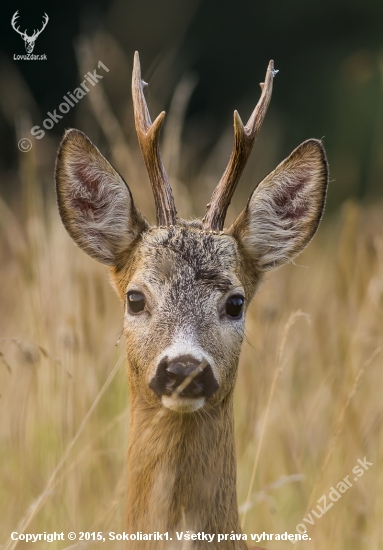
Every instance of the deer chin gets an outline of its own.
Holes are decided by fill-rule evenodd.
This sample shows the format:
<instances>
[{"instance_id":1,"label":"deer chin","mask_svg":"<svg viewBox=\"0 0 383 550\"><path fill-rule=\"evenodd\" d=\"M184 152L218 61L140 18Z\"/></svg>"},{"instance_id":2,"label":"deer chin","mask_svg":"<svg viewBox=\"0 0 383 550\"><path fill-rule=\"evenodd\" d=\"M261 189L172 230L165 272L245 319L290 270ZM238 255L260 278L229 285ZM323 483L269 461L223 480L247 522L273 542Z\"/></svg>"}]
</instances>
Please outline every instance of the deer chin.
<instances>
[{"instance_id":1,"label":"deer chin","mask_svg":"<svg viewBox=\"0 0 383 550\"><path fill-rule=\"evenodd\" d=\"M163 395L161 399L163 406L167 408L176 412L183 413L191 413L196 411L200 409L205 405L206 399L205 397L198 397L192 398L188 397L184 397L173 395L169 396Z\"/></svg>"}]
</instances>

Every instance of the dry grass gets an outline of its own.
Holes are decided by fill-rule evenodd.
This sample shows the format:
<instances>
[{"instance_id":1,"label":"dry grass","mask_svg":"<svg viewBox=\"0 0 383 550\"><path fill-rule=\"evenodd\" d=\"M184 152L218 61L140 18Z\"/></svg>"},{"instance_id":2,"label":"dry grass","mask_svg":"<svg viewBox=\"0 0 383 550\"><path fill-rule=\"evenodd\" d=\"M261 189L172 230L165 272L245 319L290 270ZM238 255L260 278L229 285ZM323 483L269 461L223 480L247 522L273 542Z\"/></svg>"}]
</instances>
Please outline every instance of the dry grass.
<instances>
[{"instance_id":1,"label":"dry grass","mask_svg":"<svg viewBox=\"0 0 383 550\"><path fill-rule=\"evenodd\" d=\"M382 427L381 381L383 317L383 245L380 219L383 211L378 208L362 211L351 203L344 208L341 220L334 220L323 227L319 235L297 262L308 267L288 266L271 275L253 304L247 326L249 343L245 347L242 357L236 404L239 465L239 503L246 501L254 458L260 454L252 500L254 505L247 513L246 530L258 529L273 532L295 531L295 526L317 505L317 501L348 474L353 485L328 512L309 528L312 542L297 546L319 549L379 549L382 541L382 486L381 449ZM278 350L289 315L298 308L310 318L301 318L290 328L280 364ZM360 480L354 481L353 466L366 456L373 464ZM271 404L267 403L278 368L280 372ZM264 418L268 417L264 439L262 433ZM302 475L289 480L283 476Z\"/></svg>"},{"instance_id":2,"label":"dry grass","mask_svg":"<svg viewBox=\"0 0 383 550\"><path fill-rule=\"evenodd\" d=\"M308 531L313 540L307 547L316 549L337 548L378 550L382 536L382 428L381 369L383 273L382 207L360 210L356 205L347 204L341 216L323 226L318 236L298 261L300 266L291 265L269 275L250 309L247 322L247 339L242 356L236 394L239 503L243 505L250 495L245 524L246 532L292 532L322 495L351 472L358 458L366 457L374 466ZM0 541L5 545L10 532L23 525L29 532L123 530L125 452L127 445L129 396L123 365L123 341L116 347L121 328L121 309L107 281L106 271L73 246L61 225L55 206L35 199L23 224L2 209L8 232L3 232L1 244L0 413L1 446ZM293 324L291 316L298 309L306 315L295 315ZM278 543L278 548L288 548L290 543ZM50 548L65 548L60 542Z\"/></svg>"},{"instance_id":3,"label":"dry grass","mask_svg":"<svg viewBox=\"0 0 383 550\"><path fill-rule=\"evenodd\" d=\"M323 224L318 236L296 263L269 275L250 308L235 400L239 500L246 532L295 532L295 527L315 506L318 499L349 474L354 486L308 531L312 540L297 547L314 549L379 550L383 541L382 396L383 272L382 205L363 209L351 203ZM32 153L19 156L23 206L16 218L4 202L0 200L0 548L12 550L8 535L21 527L30 532L124 530L125 456L128 440L129 396L124 369L124 341L116 345L122 329L122 310L108 283L105 269L74 247L62 226L52 199L42 197L37 160ZM94 119L107 128L111 114L100 90L92 105ZM109 143L113 160L121 164L128 146L121 137L117 144ZM353 482L352 468L364 457L373 464L358 482ZM50 543L51 550L70 547L70 543ZM269 548L290 548L290 542L272 543ZM141 208L149 202L141 190ZM181 181L175 193L183 194Z\"/></svg>"}]
</instances>

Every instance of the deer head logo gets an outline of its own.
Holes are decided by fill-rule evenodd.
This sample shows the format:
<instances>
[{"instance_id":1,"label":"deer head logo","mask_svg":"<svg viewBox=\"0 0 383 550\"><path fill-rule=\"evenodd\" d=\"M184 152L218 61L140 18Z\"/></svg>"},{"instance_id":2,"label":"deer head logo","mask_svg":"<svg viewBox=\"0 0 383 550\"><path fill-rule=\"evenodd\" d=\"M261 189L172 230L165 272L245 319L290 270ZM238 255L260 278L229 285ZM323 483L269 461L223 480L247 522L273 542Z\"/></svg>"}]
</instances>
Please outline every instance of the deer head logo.
<instances>
[{"instance_id":1,"label":"deer head logo","mask_svg":"<svg viewBox=\"0 0 383 550\"><path fill-rule=\"evenodd\" d=\"M45 12L44 16L42 29L38 30L34 30L32 36L29 36L26 31L22 32L19 29L19 27L16 27L17 18L19 17L17 9L12 18L11 24L13 28L16 32L20 34L25 43L26 52L29 54L33 52L36 40L41 33L45 28L49 20L48 16Z\"/></svg>"}]
</instances>

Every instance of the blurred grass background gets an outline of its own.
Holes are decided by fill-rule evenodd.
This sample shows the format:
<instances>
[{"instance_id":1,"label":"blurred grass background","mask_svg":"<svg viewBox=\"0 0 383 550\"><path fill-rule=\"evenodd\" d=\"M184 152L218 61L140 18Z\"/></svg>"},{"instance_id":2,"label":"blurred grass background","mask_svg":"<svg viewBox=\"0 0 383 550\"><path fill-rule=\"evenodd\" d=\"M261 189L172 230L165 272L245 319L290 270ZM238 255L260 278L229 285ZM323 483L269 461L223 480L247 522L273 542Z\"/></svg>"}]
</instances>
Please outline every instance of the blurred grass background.
<instances>
[{"instance_id":1,"label":"blurred grass background","mask_svg":"<svg viewBox=\"0 0 383 550\"><path fill-rule=\"evenodd\" d=\"M297 547L315 549L377 550L383 548L382 391L383 277L382 182L383 170L383 52L381 32L383 5L376 2L245 2L236 7L228 2L114 2L51 5L43 2L10 4L4 7L0 91L0 396L0 548L11 550L8 538L12 531L25 528L26 532L124 530L125 456L128 441L129 395L124 368L124 342L121 336L123 312L108 282L106 270L74 247L62 226L54 200L53 169L56 149L64 128L74 126L85 131L128 182L138 205L154 223L153 201L136 141L130 93L132 50L140 49L144 79L150 82L148 101L153 117L164 107L168 112L162 138L163 156L181 216L200 215L227 163L232 145L232 112L235 107L246 120L256 102L269 58L274 57L278 69L271 107L229 213L227 224L240 212L255 184L305 138L325 136L332 178L326 215L316 238L295 263L269 275L249 311L235 399L239 502L246 532L292 532L323 495L350 473L360 457L374 464L309 531L312 540ZM63 95L77 86L86 72L95 70L100 59L111 71L41 142L29 135L32 125L41 125L47 111L57 109ZM51 21L36 43L35 53L47 53L49 62L13 62L13 53L24 54L24 44L8 23L16 9L37 28L45 10ZM29 136L33 146L28 154L17 150L18 139ZM290 548L289 542L263 544L271 548ZM51 549L71 546L67 543L50 543Z\"/></svg>"}]
</instances>

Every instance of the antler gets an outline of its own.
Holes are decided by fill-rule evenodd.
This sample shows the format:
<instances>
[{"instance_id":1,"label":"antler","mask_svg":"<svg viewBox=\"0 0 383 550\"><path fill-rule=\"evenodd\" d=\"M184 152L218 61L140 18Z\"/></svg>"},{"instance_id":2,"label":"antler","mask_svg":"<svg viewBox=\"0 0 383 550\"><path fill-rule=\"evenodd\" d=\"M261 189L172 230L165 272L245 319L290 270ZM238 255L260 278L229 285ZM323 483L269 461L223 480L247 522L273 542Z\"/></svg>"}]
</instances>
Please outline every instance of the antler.
<instances>
[{"instance_id":1,"label":"antler","mask_svg":"<svg viewBox=\"0 0 383 550\"><path fill-rule=\"evenodd\" d=\"M241 175L243 171L261 127L269 105L272 93L273 78L278 71L274 71L274 63L271 59L269 63L264 83L260 84L262 91L261 96L245 127L237 111L234 111L234 147L228 165L207 206L205 217L203 219L203 226L205 230L222 230L227 210Z\"/></svg>"},{"instance_id":2,"label":"antler","mask_svg":"<svg viewBox=\"0 0 383 550\"><path fill-rule=\"evenodd\" d=\"M49 20L49 18L47 14L45 12L44 15L45 19L43 21L43 25L41 29L42 30L37 31L35 29L31 38L36 39L41 33L45 28Z\"/></svg>"},{"instance_id":3,"label":"antler","mask_svg":"<svg viewBox=\"0 0 383 550\"><path fill-rule=\"evenodd\" d=\"M26 35L26 31L22 32L20 31L18 27L14 26L16 25L17 18L19 17L18 13L18 9L14 14L11 21L11 24L14 30L18 33L24 38Z\"/></svg>"},{"instance_id":4,"label":"antler","mask_svg":"<svg viewBox=\"0 0 383 550\"><path fill-rule=\"evenodd\" d=\"M152 124L144 94L143 87L147 85L141 78L141 71L138 51L135 52L132 82L132 91L135 121L136 130L141 151L149 176L155 201L157 218L157 224L160 226L168 226L176 224L176 210L171 187L163 165L159 150L159 136L166 112L161 112Z\"/></svg>"}]
</instances>

